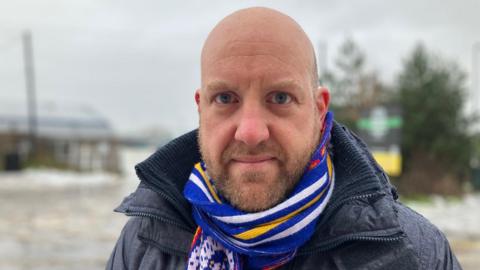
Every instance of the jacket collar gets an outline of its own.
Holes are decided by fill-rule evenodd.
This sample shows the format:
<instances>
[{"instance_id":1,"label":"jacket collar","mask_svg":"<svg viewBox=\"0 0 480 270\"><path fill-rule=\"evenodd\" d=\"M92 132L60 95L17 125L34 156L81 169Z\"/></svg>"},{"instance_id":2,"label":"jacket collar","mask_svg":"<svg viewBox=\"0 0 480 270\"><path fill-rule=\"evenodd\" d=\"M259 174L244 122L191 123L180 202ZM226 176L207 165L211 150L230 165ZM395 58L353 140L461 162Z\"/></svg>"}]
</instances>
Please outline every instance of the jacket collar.
<instances>
[{"instance_id":1,"label":"jacket collar","mask_svg":"<svg viewBox=\"0 0 480 270\"><path fill-rule=\"evenodd\" d=\"M335 179L335 187L331 198L317 224L316 231L312 237L301 249L298 254L307 253L316 250L326 250L347 241L360 240L397 239L404 236L397 218L394 200L398 198L396 190L390 183L387 176L374 159L364 143L352 132L342 125L335 123L332 129L331 144L330 152L334 163Z\"/></svg>"},{"instance_id":2,"label":"jacket collar","mask_svg":"<svg viewBox=\"0 0 480 270\"><path fill-rule=\"evenodd\" d=\"M380 237L386 235L397 235L401 233L392 202L397 198L396 192L383 171L374 160L363 142L354 134L340 124L333 122L330 152L333 160L335 172L335 187L331 199L318 223L316 232L312 238L302 249L306 252L316 249L325 249L330 245L334 245L339 239L354 240L354 236L371 237ZM195 224L191 216L191 207L183 196L183 188L194 164L201 160L197 140L198 132L194 130L172 141L157 151L144 161L138 164L135 168L141 183L138 190L124 201L117 211L124 212L135 210L149 212L164 216L176 223L182 223L191 230L195 229Z\"/></svg>"}]
</instances>

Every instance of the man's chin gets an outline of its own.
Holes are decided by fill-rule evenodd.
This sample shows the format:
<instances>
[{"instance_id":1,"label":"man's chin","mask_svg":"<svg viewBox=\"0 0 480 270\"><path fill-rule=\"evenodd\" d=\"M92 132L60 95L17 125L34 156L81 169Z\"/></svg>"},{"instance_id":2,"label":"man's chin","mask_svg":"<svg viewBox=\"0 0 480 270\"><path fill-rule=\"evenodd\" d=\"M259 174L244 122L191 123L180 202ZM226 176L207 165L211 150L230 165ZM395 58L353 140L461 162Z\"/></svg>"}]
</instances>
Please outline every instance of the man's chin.
<instances>
[{"instance_id":1,"label":"man's chin","mask_svg":"<svg viewBox=\"0 0 480 270\"><path fill-rule=\"evenodd\" d=\"M244 212L251 213L259 212L264 211L273 207L279 203L280 202L270 200L269 198L259 198L261 197L254 198L248 197L250 198L245 198L244 200L237 202L234 204L232 204L235 208Z\"/></svg>"},{"instance_id":2,"label":"man's chin","mask_svg":"<svg viewBox=\"0 0 480 270\"><path fill-rule=\"evenodd\" d=\"M283 187L273 188L277 185L267 182L251 180L243 181L230 187L228 191L226 191L226 197L233 206L238 209L247 212L259 212L270 208L279 203L285 196Z\"/></svg>"}]
</instances>

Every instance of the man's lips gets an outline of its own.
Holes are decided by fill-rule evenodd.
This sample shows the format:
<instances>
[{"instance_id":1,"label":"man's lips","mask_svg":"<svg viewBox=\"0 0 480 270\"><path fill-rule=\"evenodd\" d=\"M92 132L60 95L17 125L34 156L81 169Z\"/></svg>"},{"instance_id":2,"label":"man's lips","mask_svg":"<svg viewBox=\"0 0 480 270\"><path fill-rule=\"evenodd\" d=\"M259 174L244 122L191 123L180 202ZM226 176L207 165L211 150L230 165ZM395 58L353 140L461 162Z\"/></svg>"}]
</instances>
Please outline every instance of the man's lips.
<instances>
[{"instance_id":1,"label":"man's lips","mask_svg":"<svg viewBox=\"0 0 480 270\"><path fill-rule=\"evenodd\" d=\"M275 159L275 157L267 155L261 155L257 156L241 156L232 158L232 161L242 163L251 164L255 164L264 162L271 161Z\"/></svg>"}]
</instances>

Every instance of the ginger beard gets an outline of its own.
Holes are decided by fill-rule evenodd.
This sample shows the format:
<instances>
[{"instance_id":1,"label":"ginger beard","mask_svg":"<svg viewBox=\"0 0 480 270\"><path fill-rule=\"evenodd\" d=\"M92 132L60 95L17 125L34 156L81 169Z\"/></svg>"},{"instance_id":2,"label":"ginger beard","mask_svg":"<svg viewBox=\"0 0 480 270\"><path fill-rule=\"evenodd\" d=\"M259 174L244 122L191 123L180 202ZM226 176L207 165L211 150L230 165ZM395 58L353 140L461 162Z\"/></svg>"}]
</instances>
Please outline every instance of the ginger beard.
<instances>
[{"instance_id":1,"label":"ginger beard","mask_svg":"<svg viewBox=\"0 0 480 270\"><path fill-rule=\"evenodd\" d=\"M315 117L315 123L313 129L313 134L309 136L293 151L288 151L271 139L268 141L260 143L255 149L248 149L243 143L236 141L232 141L224 150L218 160L210 152L204 141L204 132L200 124L199 139L200 152L207 168L207 172L213 181L217 190L231 205L240 210L247 212L259 212L270 208L284 201L301 178L319 142L321 130L320 131L319 117ZM275 157L272 161L268 161L267 165L257 169L247 170L243 170L237 166L233 160L235 157L243 155L260 155L267 154ZM314 115L317 116L319 112L315 111Z\"/></svg>"}]
</instances>

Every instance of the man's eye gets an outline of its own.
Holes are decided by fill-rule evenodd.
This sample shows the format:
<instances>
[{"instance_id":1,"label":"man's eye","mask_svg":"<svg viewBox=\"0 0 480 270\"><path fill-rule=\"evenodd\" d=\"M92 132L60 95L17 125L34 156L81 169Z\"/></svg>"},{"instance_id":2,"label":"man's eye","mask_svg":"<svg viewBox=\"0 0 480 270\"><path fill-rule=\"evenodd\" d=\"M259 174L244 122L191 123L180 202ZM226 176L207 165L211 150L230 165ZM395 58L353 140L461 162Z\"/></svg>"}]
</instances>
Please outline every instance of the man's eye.
<instances>
[{"instance_id":1,"label":"man's eye","mask_svg":"<svg viewBox=\"0 0 480 270\"><path fill-rule=\"evenodd\" d=\"M292 97L288 94L283 92L279 92L275 93L270 97L268 101L271 103L278 104L287 104L291 102L292 101Z\"/></svg>"},{"instance_id":2,"label":"man's eye","mask_svg":"<svg viewBox=\"0 0 480 270\"><path fill-rule=\"evenodd\" d=\"M216 95L214 100L216 101L214 102L221 104L225 104L236 103L236 99L234 95L230 93L222 93L217 95Z\"/></svg>"}]
</instances>

